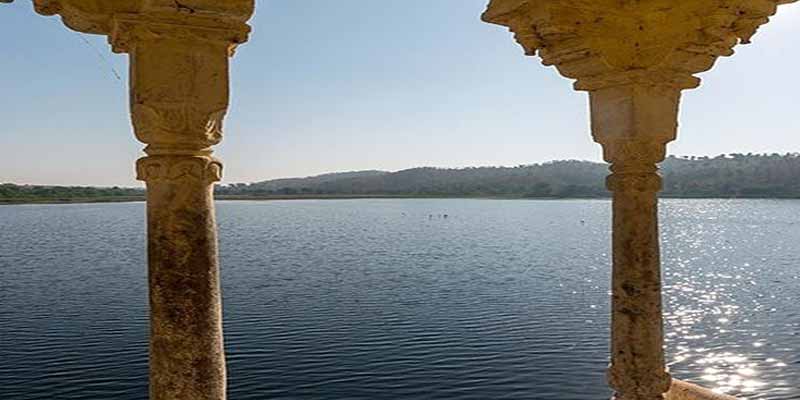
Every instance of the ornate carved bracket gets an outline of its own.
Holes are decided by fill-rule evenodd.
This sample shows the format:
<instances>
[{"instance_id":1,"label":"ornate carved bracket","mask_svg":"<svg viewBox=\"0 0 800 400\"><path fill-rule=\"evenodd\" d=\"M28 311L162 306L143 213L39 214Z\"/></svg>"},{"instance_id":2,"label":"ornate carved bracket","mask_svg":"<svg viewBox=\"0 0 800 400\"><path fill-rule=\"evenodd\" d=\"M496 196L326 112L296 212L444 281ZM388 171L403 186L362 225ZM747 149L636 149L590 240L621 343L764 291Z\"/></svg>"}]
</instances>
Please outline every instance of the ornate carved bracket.
<instances>
[{"instance_id":1,"label":"ornate carved bracket","mask_svg":"<svg viewBox=\"0 0 800 400\"><path fill-rule=\"evenodd\" d=\"M577 80L576 89L589 91L617 85L636 84L668 85L682 89L699 86L699 79L693 75L710 69L718 57L732 55L734 46L739 43L748 43L758 27L768 21L768 17L774 14L779 4L788 3L795 0L701 0L685 1L663 0L644 1L592 0L491 0L482 20L509 27L528 55L539 55L545 65L555 65L563 76Z\"/></svg>"},{"instance_id":2,"label":"ornate carved bracket","mask_svg":"<svg viewBox=\"0 0 800 400\"><path fill-rule=\"evenodd\" d=\"M108 35L111 31L114 17L121 14L136 15L153 15L172 16L177 19L191 20L198 17L210 20L216 20L222 23L245 23L253 15L255 0L183 0L179 1L171 0L33 0L36 11L43 15L60 15L67 26L74 30L85 33L100 34Z\"/></svg>"}]
</instances>

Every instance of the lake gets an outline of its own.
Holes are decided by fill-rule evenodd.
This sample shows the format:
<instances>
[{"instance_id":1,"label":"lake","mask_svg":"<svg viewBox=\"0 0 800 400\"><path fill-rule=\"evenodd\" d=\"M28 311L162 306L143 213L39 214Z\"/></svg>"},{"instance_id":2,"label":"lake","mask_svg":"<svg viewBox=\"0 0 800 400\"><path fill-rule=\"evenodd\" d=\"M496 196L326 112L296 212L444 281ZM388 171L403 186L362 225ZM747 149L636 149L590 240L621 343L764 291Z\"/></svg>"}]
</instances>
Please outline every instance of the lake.
<instances>
[{"instance_id":1,"label":"lake","mask_svg":"<svg viewBox=\"0 0 800 400\"><path fill-rule=\"evenodd\" d=\"M230 399L497 399L582 400L609 398L604 377L609 332L610 202L601 200L319 200L218 203ZM147 399L147 301L143 203L117 204L0 206L0 396L3 400L66 399L126 400ZM749 399L778 400L800 399L800 201L754 200L662 200L661 207L668 361L674 376Z\"/></svg>"}]
</instances>

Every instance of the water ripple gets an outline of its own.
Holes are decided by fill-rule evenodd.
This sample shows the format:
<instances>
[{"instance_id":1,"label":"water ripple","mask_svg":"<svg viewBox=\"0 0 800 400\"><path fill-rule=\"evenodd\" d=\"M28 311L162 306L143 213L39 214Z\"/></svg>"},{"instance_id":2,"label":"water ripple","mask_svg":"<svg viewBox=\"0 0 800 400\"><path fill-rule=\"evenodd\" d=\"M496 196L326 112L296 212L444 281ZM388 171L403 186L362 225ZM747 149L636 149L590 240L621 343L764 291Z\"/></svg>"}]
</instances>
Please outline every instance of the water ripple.
<instances>
[{"instance_id":1,"label":"water ripple","mask_svg":"<svg viewBox=\"0 0 800 400\"><path fill-rule=\"evenodd\" d=\"M565 400L609 398L603 377L608 358L609 202L597 201L360 200L356 201L220 202L219 215L230 397L237 399L516 399ZM142 204L89 205L0 207L0 398L5 400L54 399L147 399L147 329ZM676 376L751 399L780 400L800 398L800 359L797 351L800 316L794 300L798 291L797 254L793 251L800 236L800 202L669 200L662 206L667 340L670 366Z\"/></svg>"}]
</instances>

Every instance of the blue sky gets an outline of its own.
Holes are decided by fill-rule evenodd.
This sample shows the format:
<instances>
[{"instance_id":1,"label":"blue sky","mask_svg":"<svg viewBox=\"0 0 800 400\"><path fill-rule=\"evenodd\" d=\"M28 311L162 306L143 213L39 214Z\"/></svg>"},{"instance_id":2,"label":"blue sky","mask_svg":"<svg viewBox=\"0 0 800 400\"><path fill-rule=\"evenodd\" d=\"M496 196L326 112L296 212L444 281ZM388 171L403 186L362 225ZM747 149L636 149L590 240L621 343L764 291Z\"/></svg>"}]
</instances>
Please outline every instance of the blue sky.
<instances>
[{"instance_id":1,"label":"blue sky","mask_svg":"<svg viewBox=\"0 0 800 400\"><path fill-rule=\"evenodd\" d=\"M397 170L417 166L515 165L559 159L600 160L601 151L588 134L587 94L571 91L571 83L534 58L524 57L507 30L478 20L488 0L258 0L251 41L240 48L232 62L232 102L225 129L225 138L215 154L226 162L225 182L245 182L279 177L312 175L325 172L367 169ZM34 15L30 1L20 0L0 8L0 118L3 122L0 131L0 181L37 184L136 185L132 167L143 146L132 135L127 109L127 56L111 54L104 37L81 35L66 29L57 19ZM736 56L720 60L712 71L703 74L702 88L684 92L679 140L670 146L670 153L684 155L712 155L735 152L800 152L800 121L797 110L800 81L800 4L782 6L777 16L755 36L754 45L738 47Z\"/></svg>"}]
</instances>

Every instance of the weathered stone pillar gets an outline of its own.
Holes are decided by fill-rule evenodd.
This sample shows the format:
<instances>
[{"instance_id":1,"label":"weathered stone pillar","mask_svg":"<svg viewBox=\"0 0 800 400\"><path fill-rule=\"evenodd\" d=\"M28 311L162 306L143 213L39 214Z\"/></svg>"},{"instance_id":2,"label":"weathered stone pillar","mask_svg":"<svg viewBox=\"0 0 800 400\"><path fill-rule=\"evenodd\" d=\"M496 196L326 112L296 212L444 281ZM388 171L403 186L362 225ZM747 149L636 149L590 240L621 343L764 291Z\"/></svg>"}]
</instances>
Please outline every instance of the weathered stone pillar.
<instances>
[{"instance_id":1,"label":"weathered stone pillar","mask_svg":"<svg viewBox=\"0 0 800 400\"><path fill-rule=\"evenodd\" d=\"M237 45L245 42L250 31L247 22L253 14L256 0L183 0L179 2L170 0L33 0L37 12L46 15L60 15L65 24L76 31L109 36L114 52L130 54L130 110L136 137L145 144L147 156L137 162L137 177L147 183L147 221L148 275L150 291L150 400L225 400L225 359L222 340L222 313L213 190L214 183L220 179L223 164L211 157L211 147L222 140L222 122L228 107L228 60Z\"/></svg>"},{"instance_id":2,"label":"weathered stone pillar","mask_svg":"<svg viewBox=\"0 0 800 400\"><path fill-rule=\"evenodd\" d=\"M155 400L223 400L226 396L226 375L222 333L221 302L213 192L213 184L220 179L222 164L211 157L212 147L222 139L222 123L229 104L229 58L237 45L246 42L250 28L246 23L254 12L255 0L184 0L180 2L169 0L33 0L37 12L46 15L60 15L67 26L79 32L108 35L114 51L130 54L130 108L136 137L145 144L147 156L137 162L137 176L147 184L148 265L150 308L150 399Z\"/></svg>"},{"instance_id":3,"label":"weathered stone pillar","mask_svg":"<svg viewBox=\"0 0 800 400\"><path fill-rule=\"evenodd\" d=\"M137 139L147 144L145 151L148 155L137 162L138 179L145 181L147 186L148 247L150 313L150 398L154 400L225 400L226 376L222 331L221 303L216 228L214 215L213 184L220 179L222 164L211 156L211 146L220 142L222 135L222 121L228 106L228 61L233 45L246 40L247 30L243 25L225 26L216 21L197 18L190 21L161 17L142 17L134 15L115 17L112 33L114 49L130 53L131 113Z\"/></svg>"},{"instance_id":4,"label":"weathered stone pillar","mask_svg":"<svg viewBox=\"0 0 800 400\"><path fill-rule=\"evenodd\" d=\"M632 84L601 89L590 92L593 137L603 146L605 159L610 163L612 173L607 180L608 187L613 193L613 241L611 364L608 373L610 386L616 391L615 400L648 400L663 399L671 384L671 379L666 370L663 346L663 331L657 200L657 193L662 185L656 164L664 159L667 142L675 139L680 89L639 84Z\"/></svg>"},{"instance_id":5,"label":"weathered stone pillar","mask_svg":"<svg viewBox=\"0 0 800 400\"><path fill-rule=\"evenodd\" d=\"M719 1L715 0L672 1L618 1L614 2L561 0L538 1L522 0L491 0L482 20L508 27L528 55L541 57L543 64L555 66L562 75L575 80L575 89L590 92L593 139L603 146L605 159L610 163L612 173L607 182L613 194L613 256L611 365L607 373L617 400L647 400L664 399L672 381L664 366L661 281L657 216L657 194L662 184L655 165L664 159L667 143L675 139L680 91L699 86L700 80L693 75L711 69L718 57L732 55L734 45L749 42L759 26L767 22L780 5L794 0Z\"/></svg>"},{"instance_id":6,"label":"weathered stone pillar","mask_svg":"<svg viewBox=\"0 0 800 400\"><path fill-rule=\"evenodd\" d=\"M143 158L138 162L139 178L147 182L148 270L150 309L150 398L154 400L189 399L225 400L226 375L222 333L221 301L212 184L219 179L220 164L207 156L189 156L165 154Z\"/></svg>"}]
</instances>

